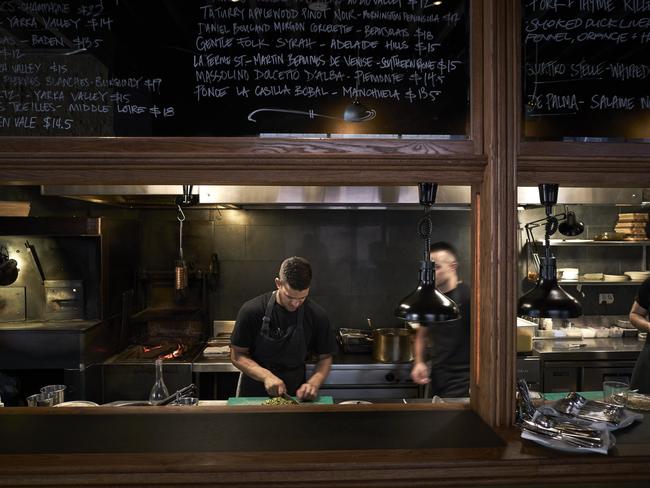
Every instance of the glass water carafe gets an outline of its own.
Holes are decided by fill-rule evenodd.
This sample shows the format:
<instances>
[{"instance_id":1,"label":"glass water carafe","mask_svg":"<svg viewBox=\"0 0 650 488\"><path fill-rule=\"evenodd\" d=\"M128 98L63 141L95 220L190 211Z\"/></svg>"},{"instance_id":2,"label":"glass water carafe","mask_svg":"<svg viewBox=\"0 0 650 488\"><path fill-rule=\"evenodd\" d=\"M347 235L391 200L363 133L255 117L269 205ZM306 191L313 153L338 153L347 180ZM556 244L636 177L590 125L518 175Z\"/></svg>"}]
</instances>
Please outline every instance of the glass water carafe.
<instances>
[{"instance_id":1,"label":"glass water carafe","mask_svg":"<svg viewBox=\"0 0 650 488\"><path fill-rule=\"evenodd\" d=\"M155 376L156 374L155 382L150 392L149 399L150 403L156 403L168 397L169 393L167 388L163 380L163 360L159 358L155 362Z\"/></svg>"}]
</instances>

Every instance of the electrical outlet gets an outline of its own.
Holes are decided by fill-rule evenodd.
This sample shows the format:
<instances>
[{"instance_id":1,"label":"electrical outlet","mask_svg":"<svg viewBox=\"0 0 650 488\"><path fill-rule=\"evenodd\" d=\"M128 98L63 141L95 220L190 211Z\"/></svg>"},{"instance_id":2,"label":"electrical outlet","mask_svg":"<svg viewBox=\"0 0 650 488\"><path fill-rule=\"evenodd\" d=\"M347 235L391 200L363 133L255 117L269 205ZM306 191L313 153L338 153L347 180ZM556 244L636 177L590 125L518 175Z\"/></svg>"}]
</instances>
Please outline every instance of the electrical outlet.
<instances>
[{"instance_id":1,"label":"electrical outlet","mask_svg":"<svg viewBox=\"0 0 650 488\"><path fill-rule=\"evenodd\" d=\"M614 301L614 295L611 293L601 293L598 295L599 299L598 297L599 304L612 304Z\"/></svg>"}]
</instances>

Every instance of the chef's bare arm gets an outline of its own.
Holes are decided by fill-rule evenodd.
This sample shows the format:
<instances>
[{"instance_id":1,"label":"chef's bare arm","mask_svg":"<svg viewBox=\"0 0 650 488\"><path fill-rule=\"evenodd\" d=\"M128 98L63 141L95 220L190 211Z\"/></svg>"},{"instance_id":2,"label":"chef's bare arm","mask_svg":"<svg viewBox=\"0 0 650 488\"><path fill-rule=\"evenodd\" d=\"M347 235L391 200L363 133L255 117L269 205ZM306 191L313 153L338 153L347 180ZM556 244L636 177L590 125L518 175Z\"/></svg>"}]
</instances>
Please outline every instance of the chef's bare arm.
<instances>
[{"instance_id":1,"label":"chef's bare arm","mask_svg":"<svg viewBox=\"0 0 650 488\"><path fill-rule=\"evenodd\" d=\"M318 356L318 360L315 367L314 373L306 382L312 385L319 389L329 374L331 368L332 362L332 354L323 354Z\"/></svg>"},{"instance_id":2,"label":"chef's bare arm","mask_svg":"<svg viewBox=\"0 0 650 488\"><path fill-rule=\"evenodd\" d=\"M231 345L231 361L236 368L249 377L255 380L266 384L266 381L274 379L280 380L271 371L261 366L254 360L250 357L249 348L245 348L233 345Z\"/></svg>"},{"instance_id":3,"label":"chef's bare arm","mask_svg":"<svg viewBox=\"0 0 650 488\"><path fill-rule=\"evenodd\" d=\"M642 307L635 301L630 312L629 317L631 323L638 329L643 332L647 332L650 331L650 321L648 321L648 311Z\"/></svg>"},{"instance_id":4,"label":"chef's bare arm","mask_svg":"<svg viewBox=\"0 0 650 488\"><path fill-rule=\"evenodd\" d=\"M311 377L306 382L300 386L296 392L296 396L301 400L307 400L307 401L315 399L322 384L327 377L331 368L332 360L332 356L329 354L319 355L318 360L315 366L315 370Z\"/></svg>"}]
</instances>

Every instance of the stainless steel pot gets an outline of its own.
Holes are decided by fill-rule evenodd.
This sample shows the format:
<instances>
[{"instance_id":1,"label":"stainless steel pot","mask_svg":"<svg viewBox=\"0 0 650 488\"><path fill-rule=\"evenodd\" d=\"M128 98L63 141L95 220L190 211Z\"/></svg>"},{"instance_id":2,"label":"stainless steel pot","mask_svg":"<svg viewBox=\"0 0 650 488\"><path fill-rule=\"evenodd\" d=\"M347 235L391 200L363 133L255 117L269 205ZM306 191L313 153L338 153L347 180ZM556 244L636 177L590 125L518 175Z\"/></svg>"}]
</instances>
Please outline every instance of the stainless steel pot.
<instances>
[{"instance_id":1,"label":"stainless steel pot","mask_svg":"<svg viewBox=\"0 0 650 488\"><path fill-rule=\"evenodd\" d=\"M382 328L373 330L373 359L380 362L391 363L409 362L413 360L414 330L403 328Z\"/></svg>"}]
</instances>

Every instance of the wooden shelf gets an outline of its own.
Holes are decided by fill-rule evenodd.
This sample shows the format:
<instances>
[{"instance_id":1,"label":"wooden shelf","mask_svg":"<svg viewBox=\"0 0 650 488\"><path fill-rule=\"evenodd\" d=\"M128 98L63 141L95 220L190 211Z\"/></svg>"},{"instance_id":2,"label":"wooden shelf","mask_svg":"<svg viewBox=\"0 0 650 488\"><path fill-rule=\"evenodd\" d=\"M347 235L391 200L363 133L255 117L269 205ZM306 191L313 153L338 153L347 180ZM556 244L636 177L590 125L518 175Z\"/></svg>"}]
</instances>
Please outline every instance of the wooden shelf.
<instances>
[{"instance_id":1,"label":"wooden shelf","mask_svg":"<svg viewBox=\"0 0 650 488\"><path fill-rule=\"evenodd\" d=\"M638 280L616 281L594 280L558 280L558 283L562 285L613 285L617 286L624 285L638 285L644 282L644 280Z\"/></svg>"},{"instance_id":2,"label":"wooden shelf","mask_svg":"<svg viewBox=\"0 0 650 488\"><path fill-rule=\"evenodd\" d=\"M631 246L633 247L646 246L650 245L650 240L638 241L604 241L588 240L578 239L572 240L550 239L550 245L559 247L568 246L611 246L620 247ZM538 241L538 245L543 245L543 242Z\"/></svg>"}]
</instances>

